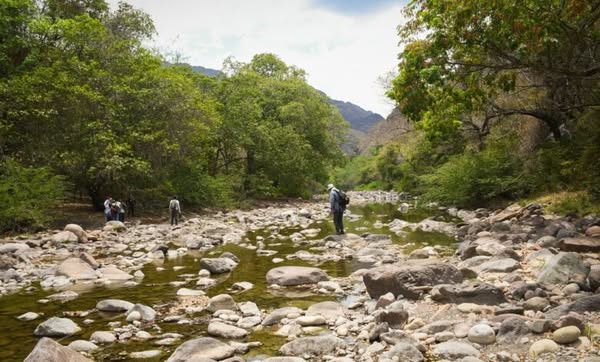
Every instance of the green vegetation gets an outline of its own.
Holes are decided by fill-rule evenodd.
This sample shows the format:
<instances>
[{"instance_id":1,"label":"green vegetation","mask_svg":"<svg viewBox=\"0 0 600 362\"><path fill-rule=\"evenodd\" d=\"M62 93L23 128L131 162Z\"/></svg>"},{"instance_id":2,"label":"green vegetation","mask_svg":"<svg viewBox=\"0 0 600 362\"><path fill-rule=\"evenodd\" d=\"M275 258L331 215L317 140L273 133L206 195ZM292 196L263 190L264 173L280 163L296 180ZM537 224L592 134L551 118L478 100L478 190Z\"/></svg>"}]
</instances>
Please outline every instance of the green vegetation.
<instances>
[{"instance_id":1,"label":"green vegetation","mask_svg":"<svg viewBox=\"0 0 600 362\"><path fill-rule=\"evenodd\" d=\"M413 133L360 158L360 168L350 169L357 161L350 161L350 166L335 173L336 182L362 188L373 185L421 194L427 199L465 207L470 207L557 192L568 191L578 196L554 205L556 211L580 213L597 212L600 199L600 83L600 2L575 0L520 1L414 0L405 9L408 20L398 28L403 48L396 78L392 82L388 95L415 128Z\"/></svg>"},{"instance_id":2,"label":"green vegetation","mask_svg":"<svg viewBox=\"0 0 600 362\"><path fill-rule=\"evenodd\" d=\"M112 12L104 0L77 1L55 0L9 0L0 3L0 161L10 159L29 170L62 175L71 186L70 192L88 194L92 204L99 209L106 195L124 199L130 192L147 208L164 204L169 195L176 194L188 208L207 206L227 207L247 197L307 196L327 181L329 165L341 158L339 144L346 127L338 111L328 104L327 98L306 84L303 70L287 65L273 54L258 54L247 64L228 60L225 64L225 74L213 79L199 74L186 65L171 64L141 44L155 34L154 26L148 15L123 2ZM36 205L40 215L47 215L44 204ZM1 182L9 182L7 173L3 173ZM37 224L42 218L26 218Z\"/></svg>"}]
</instances>

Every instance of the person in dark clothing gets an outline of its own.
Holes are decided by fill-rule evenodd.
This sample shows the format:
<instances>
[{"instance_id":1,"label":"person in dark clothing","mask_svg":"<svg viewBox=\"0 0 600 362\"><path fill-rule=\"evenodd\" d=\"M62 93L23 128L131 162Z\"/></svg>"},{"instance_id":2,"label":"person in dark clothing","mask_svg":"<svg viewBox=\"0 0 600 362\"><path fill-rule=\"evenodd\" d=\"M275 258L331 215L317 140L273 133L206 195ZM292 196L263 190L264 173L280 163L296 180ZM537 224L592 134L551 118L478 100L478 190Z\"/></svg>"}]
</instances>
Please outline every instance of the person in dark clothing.
<instances>
[{"instance_id":1,"label":"person in dark clothing","mask_svg":"<svg viewBox=\"0 0 600 362\"><path fill-rule=\"evenodd\" d=\"M338 191L333 184L329 184L327 188L329 193L329 197L330 205L333 216L333 220L336 231L336 234L340 235L345 233L344 230L343 219L344 209L341 205L340 200L340 195Z\"/></svg>"},{"instance_id":2,"label":"person in dark clothing","mask_svg":"<svg viewBox=\"0 0 600 362\"><path fill-rule=\"evenodd\" d=\"M170 200L169 206L171 222L171 225L177 225L179 216L180 216L181 210L180 204L176 196L172 196L174 197Z\"/></svg>"},{"instance_id":3,"label":"person in dark clothing","mask_svg":"<svg viewBox=\"0 0 600 362\"><path fill-rule=\"evenodd\" d=\"M134 211L136 203L136 201L132 194L129 194L129 196L127 200L126 199L126 204L128 216L133 217L134 215Z\"/></svg>"}]
</instances>

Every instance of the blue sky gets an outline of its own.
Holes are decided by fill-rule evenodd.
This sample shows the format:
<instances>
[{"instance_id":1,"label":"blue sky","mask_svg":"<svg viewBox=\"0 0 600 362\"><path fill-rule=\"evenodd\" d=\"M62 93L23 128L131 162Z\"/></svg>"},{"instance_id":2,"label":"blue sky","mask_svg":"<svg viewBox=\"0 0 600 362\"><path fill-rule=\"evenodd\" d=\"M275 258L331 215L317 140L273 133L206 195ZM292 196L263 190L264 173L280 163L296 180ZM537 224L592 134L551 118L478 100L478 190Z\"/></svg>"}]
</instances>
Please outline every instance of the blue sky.
<instances>
[{"instance_id":1,"label":"blue sky","mask_svg":"<svg viewBox=\"0 0 600 362\"><path fill-rule=\"evenodd\" d=\"M384 95L384 90L376 79L396 68L398 49L397 27L403 20L401 11L405 0L380 0L370 1L348 0L219 0L127 0L133 5L149 13L154 20L158 35L150 45L165 54L175 54L188 63L221 70L224 58L231 56L240 61L247 62L256 54L267 52L276 54L288 64L304 69L308 73L307 80L312 86L325 92L332 98L351 102L386 116L394 106ZM109 0L112 6L116 6L118 0Z\"/></svg>"}]
</instances>

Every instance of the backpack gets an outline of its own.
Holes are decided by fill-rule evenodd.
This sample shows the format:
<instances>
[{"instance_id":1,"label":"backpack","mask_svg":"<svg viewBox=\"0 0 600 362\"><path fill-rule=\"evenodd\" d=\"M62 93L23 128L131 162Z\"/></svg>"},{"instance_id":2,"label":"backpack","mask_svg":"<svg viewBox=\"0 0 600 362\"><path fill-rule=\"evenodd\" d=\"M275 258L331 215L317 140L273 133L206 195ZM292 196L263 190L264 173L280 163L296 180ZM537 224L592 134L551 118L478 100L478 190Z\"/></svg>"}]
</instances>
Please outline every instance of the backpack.
<instances>
[{"instance_id":1,"label":"backpack","mask_svg":"<svg viewBox=\"0 0 600 362\"><path fill-rule=\"evenodd\" d=\"M337 190L338 196L338 202L339 206L343 209L345 209L350 202L350 199L348 195L342 191L341 190Z\"/></svg>"}]
</instances>

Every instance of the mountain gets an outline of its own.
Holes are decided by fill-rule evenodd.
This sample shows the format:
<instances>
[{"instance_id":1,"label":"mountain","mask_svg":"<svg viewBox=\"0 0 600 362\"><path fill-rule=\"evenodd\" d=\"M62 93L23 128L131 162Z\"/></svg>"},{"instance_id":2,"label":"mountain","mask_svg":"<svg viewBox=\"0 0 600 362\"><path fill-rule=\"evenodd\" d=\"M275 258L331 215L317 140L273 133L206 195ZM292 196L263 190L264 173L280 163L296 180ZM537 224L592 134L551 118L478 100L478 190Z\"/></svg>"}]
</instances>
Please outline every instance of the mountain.
<instances>
[{"instance_id":1,"label":"mountain","mask_svg":"<svg viewBox=\"0 0 600 362\"><path fill-rule=\"evenodd\" d=\"M397 107L396 107L384 121L378 123L371 128L365 137L361 139L358 147L361 153L367 153L370 148L380 146L393 141L401 141L411 136L414 129L412 125L407 120Z\"/></svg>"},{"instance_id":2,"label":"mountain","mask_svg":"<svg viewBox=\"0 0 600 362\"><path fill-rule=\"evenodd\" d=\"M345 120L349 122L352 129L364 132L368 132L372 126L384 119L380 114L365 110L359 106L352 103L331 99L330 98L330 103L336 106Z\"/></svg>"},{"instance_id":3,"label":"mountain","mask_svg":"<svg viewBox=\"0 0 600 362\"><path fill-rule=\"evenodd\" d=\"M219 74L221 74L221 72L222 71L213 69L200 66L191 66L192 70L196 72L204 74L211 77L216 76Z\"/></svg>"},{"instance_id":4,"label":"mountain","mask_svg":"<svg viewBox=\"0 0 600 362\"><path fill-rule=\"evenodd\" d=\"M368 132L371 127L384 119L380 114L365 110L359 106L352 103L332 99L328 97L330 99L330 103L338 108L342 116L350 125L351 129L363 132L364 133ZM191 66L194 71L210 76L215 76L221 73L219 70L217 70L200 66ZM325 95L322 91L321 93Z\"/></svg>"}]
</instances>

